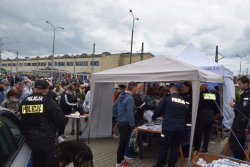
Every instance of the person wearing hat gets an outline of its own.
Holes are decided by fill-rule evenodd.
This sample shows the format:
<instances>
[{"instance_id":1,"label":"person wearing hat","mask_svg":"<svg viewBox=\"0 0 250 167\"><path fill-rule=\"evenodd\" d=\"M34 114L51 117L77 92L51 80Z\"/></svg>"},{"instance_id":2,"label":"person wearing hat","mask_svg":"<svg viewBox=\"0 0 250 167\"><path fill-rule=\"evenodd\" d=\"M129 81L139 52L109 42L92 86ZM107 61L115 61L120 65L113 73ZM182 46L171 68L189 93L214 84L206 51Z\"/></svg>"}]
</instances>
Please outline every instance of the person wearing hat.
<instances>
[{"instance_id":1,"label":"person wearing hat","mask_svg":"<svg viewBox=\"0 0 250 167\"><path fill-rule=\"evenodd\" d=\"M27 143L30 147L32 151L32 159L34 167L53 167L58 166L56 157L58 156L57 147L55 143L57 137L55 133L66 125L66 121L64 115L61 110L58 104L51 98L47 97L49 90L49 85L47 81L43 80L36 80L35 83L33 93L25 98L21 103L19 107L19 111L21 119L21 129L25 137Z\"/></svg>"},{"instance_id":2,"label":"person wearing hat","mask_svg":"<svg viewBox=\"0 0 250 167\"><path fill-rule=\"evenodd\" d=\"M9 79L4 79L3 78L2 83L4 86L4 96L6 99L7 94L11 88L10 85L9 81L7 80Z\"/></svg>"},{"instance_id":3,"label":"person wearing hat","mask_svg":"<svg viewBox=\"0 0 250 167\"><path fill-rule=\"evenodd\" d=\"M170 95L163 97L163 98L159 104L152 117L152 120L154 120L158 117L162 115L163 115L162 132L160 142L160 151L158 157L157 164L153 166L159 167L163 167L166 163L167 153L170 146L171 148L168 164L168 167L174 167L177 161L178 157L178 150L183 138L184 128L185 130L185 124L187 112L187 104L183 97L179 95L180 91L180 89L179 85L175 85L173 83L170 87Z\"/></svg>"}]
</instances>

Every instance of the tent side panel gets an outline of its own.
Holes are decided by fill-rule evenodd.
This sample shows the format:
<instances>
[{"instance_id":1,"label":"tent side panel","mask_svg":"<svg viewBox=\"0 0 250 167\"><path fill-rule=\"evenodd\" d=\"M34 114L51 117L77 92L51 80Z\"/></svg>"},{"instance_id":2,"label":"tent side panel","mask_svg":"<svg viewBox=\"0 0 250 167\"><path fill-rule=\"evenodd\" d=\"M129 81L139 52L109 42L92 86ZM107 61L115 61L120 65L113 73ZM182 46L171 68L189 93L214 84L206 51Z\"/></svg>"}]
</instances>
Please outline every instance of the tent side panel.
<instances>
[{"instance_id":1,"label":"tent side panel","mask_svg":"<svg viewBox=\"0 0 250 167\"><path fill-rule=\"evenodd\" d=\"M226 128L230 129L233 122L234 115L234 111L233 110L229 105L230 100L235 99L235 87L232 79L230 78L224 78L225 81L224 86L223 95L224 99L223 104L224 102L223 109L223 114L224 118L223 119L223 123Z\"/></svg>"},{"instance_id":2,"label":"tent side panel","mask_svg":"<svg viewBox=\"0 0 250 167\"><path fill-rule=\"evenodd\" d=\"M191 164L191 156L193 144L193 141L195 129L197 114L199 100L200 90L199 92L200 88L200 81L192 81L192 92L193 90L192 95L193 98L192 103L192 120L191 125L192 123L191 129L190 144L189 149L188 166L192 165Z\"/></svg>"},{"instance_id":3,"label":"tent side panel","mask_svg":"<svg viewBox=\"0 0 250 167\"><path fill-rule=\"evenodd\" d=\"M114 83L93 83L92 86L91 98L90 117L89 123L86 132L84 133L84 137L88 137L93 138L110 137L111 136L112 124L112 113L113 99ZM88 133L90 129L90 133L88 135Z\"/></svg>"}]
</instances>

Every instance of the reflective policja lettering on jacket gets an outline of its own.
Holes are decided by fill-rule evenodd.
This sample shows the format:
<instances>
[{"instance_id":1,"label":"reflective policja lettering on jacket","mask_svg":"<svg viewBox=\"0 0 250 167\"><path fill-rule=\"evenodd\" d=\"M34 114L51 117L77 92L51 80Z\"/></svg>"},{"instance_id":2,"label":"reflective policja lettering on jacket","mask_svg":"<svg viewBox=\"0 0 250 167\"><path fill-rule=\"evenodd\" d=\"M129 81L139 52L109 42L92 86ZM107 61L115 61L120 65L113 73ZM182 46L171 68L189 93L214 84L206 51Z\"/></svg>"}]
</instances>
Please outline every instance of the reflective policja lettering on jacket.
<instances>
[{"instance_id":1,"label":"reflective policja lettering on jacket","mask_svg":"<svg viewBox=\"0 0 250 167\"><path fill-rule=\"evenodd\" d=\"M248 104L249 100L249 98L243 98L243 107L244 107Z\"/></svg>"},{"instance_id":2,"label":"reflective policja lettering on jacket","mask_svg":"<svg viewBox=\"0 0 250 167\"><path fill-rule=\"evenodd\" d=\"M30 114L33 113L31 114L36 113L43 113L44 111L44 109L43 104L36 104L38 105L34 104L36 105L23 105L22 108L22 114Z\"/></svg>"},{"instance_id":3,"label":"reflective policja lettering on jacket","mask_svg":"<svg viewBox=\"0 0 250 167\"><path fill-rule=\"evenodd\" d=\"M27 97L26 101L42 101L43 99L43 97L41 96L29 96L31 97Z\"/></svg>"},{"instance_id":4,"label":"reflective policja lettering on jacket","mask_svg":"<svg viewBox=\"0 0 250 167\"><path fill-rule=\"evenodd\" d=\"M215 94L209 93L204 93L203 96L204 100L216 100L216 98Z\"/></svg>"},{"instance_id":5,"label":"reflective policja lettering on jacket","mask_svg":"<svg viewBox=\"0 0 250 167\"><path fill-rule=\"evenodd\" d=\"M172 103L173 102L177 103L186 104L184 100L182 99L172 97L171 101L172 99Z\"/></svg>"}]
</instances>

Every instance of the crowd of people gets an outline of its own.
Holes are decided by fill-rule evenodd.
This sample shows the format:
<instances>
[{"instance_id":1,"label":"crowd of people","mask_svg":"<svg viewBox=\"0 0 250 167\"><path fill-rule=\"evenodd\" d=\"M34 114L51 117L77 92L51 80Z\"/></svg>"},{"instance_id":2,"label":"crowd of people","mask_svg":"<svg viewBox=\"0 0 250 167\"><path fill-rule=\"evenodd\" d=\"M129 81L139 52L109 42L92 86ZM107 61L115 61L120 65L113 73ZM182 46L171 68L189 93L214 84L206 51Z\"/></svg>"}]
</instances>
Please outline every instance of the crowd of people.
<instances>
[{"instance_id":1,"label":"crowd of people","mask_svg":"<svg viewBox=\"0 0 250 167\"><path fill-rule=\"evenodd\" d=\"M41 78L22 76L6 76L0 82L0 100L1 106L7 108L12 111L21 118L22 130L30 147L31 147L33 155L34 166L55 166L57 153L55 140L61 142L67 137L64 132L69 119L64 116L77 111L81 114L89 112L90 104L90 86L82 82L79 78L75 79L68 76L59 82L55 83L48 78ZM162 128L162 132L160 138L160 148L157 162L155 166L160 167L168 164L169 167L175 166L178 158L178 149L184 137L185 131L190 131L188 124L192 124L192 84L188 80L180 83L169 83L161 86L156 83L138 83L134 82L124 83L119 83L115 85L113 112L112 113L113 118L112 131L113 135L118 135L120 140L117 151L117 158L116 167L121 167L127 163L126 159L135 159L136 150L130 144L131 134L136 133L136 127L144 124L159 117L163 117ZM201 83L200 88L200 96L196 121L193 148L195 151L208 152L209 148L210 133L215 116L221 115L220 104L220 95L218 85L212 89L208 89L207 83ZM242 75L237 81L239 87L242 92L237 101L232 101L228 104L234 108L235 115L229 140L229 143L235 158L244 159L245 155L243 148L245 141L245 130L249 122L250 112L250 96L249 79ZM70 134L83 133L74 131L75 123L72 120L72 129ZM151 113L151 119L146 119L145 113ZM170 148L170 155L167 162L166 156ZM148 141L152 136L147 136ZM49 155L47 150L51 150Z\"/></svg>"},{"instance_id":2,"label":"crowd of people","mask_svg":"<svg viewBox=\"0 0 250 167\"><path fill-rule=\"evenodd\" d=\"M63 142L67 136L63 133L69 120L64 116L78 111L81 115L89 111L90 103L90 86L85 84L79 80L70 77L64 78L61 82L54 83L48 78L37 78L28 76L19 77L5 76L0 82L0 100L1 106L7 108L18 116L21 121L21 130L25 137L27 143L30 147L32 151L32 162L34 167L44 166L53 167L58 166L58 161L57 157L59 156L58 147L58 143ZM74 135L74 121L72 121L72 128L71 135Z\"/></svg>"},{"instance_id":3,"label":"crowd of people","mask_svg":"<svg viewBox=\"0 0 250 167\"><path fill-rule=\"evenodd\" d=\"M163 117L161 140L161 145L156 166L160 167L165 165L168 149L170 148L171 152L169 157L168 166L170 167L174 166L178 158L178 150L183 138L184 131L188 130L190 133L190 127L186 126L187 124L191 124L192 110L192 84L188 81L180 83L172 83L162 86L131 82L124 84L117 84L115 93L114 94L113 117L113 134L117 134L117 128L120 140L117 152L117 162L116 166L119 167L127 163L126 159L135 159L135 150L129 147L130 138L138 126L142 125L148 121L143 115L150 110L152 113L152 120L154 120L158 117ZM210 137L210 130L211 130L215 115L220 112L219 105L219 91L217 86L210 91L207 84L202 83L200 87L200 98L198 108L198 113L194 139L194 150L199 151L208 152L208 145ZM203 144L201 149L201 143Z\"/></svg>"}]
</instances>

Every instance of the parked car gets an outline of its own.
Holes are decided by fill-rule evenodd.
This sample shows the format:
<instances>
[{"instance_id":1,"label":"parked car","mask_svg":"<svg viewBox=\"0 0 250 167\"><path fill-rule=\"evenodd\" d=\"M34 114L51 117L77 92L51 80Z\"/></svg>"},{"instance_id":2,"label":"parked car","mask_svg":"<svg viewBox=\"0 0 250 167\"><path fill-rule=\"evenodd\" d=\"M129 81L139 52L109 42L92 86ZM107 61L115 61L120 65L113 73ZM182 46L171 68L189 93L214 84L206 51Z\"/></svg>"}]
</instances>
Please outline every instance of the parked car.
<instances>
[{"instance_id":1,"label":"parked car","mask_svg":"<svg viewBox=\"0 0 250 167\"><path fill-rule=\"evenodd\" d=\"M20 127L20 121L18 117L12 112L6 108L0 107L0 167L31 167L31 151L29 147L25 142L24 137L21 132Z\"/></svg>"}]
</instances>

